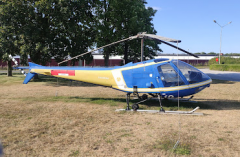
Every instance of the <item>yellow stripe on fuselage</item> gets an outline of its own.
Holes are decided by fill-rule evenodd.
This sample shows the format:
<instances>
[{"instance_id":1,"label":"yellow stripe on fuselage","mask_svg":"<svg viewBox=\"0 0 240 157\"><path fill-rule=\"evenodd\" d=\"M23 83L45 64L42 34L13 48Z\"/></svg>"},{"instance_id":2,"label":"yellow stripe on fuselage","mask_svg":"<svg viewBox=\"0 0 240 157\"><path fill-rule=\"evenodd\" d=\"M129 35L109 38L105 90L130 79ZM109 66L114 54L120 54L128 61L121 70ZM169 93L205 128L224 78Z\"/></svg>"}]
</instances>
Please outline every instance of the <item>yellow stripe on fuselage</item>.
<instances>
[{"instance_id":1,"label":"yellow stripe on fuselage","mask_svg":"<svg viewBox=\"0 0 240 157\"><path fill-rule=\"evenodd\" d=\"M203 82L187 85L180 86L170 87L153 88L139 88L137 89L139 93L140 92L144 93L159 92L175 91L189 89L198 87L206 85L211 83L213 81L210 79L208 80ZM121 90L128 92L133 92L133 88L127 88L126 85L124 89L124 87L122 88L117 87L119 86L113 86L113 88Z\"/></svg>"},{"instance_id":2,"label":"yellow stripe on fuselage","mask_svg":"<svg viewBox=\"0 0 240 157\"><path fill-rule=\"evenodd\" d=\"M67 79L79 81L91 83L105 86L109 86L109 87L117 85L113 77L111 70L100 70L102 71L94 70L75 70L75 76L72 76L56 75L55 74L54 77L58 77ZM32 74L33 73L36 73L45 75L54 76L52 75L51 74L51 69L31 69Z\"/></svg>"}]
</instances>

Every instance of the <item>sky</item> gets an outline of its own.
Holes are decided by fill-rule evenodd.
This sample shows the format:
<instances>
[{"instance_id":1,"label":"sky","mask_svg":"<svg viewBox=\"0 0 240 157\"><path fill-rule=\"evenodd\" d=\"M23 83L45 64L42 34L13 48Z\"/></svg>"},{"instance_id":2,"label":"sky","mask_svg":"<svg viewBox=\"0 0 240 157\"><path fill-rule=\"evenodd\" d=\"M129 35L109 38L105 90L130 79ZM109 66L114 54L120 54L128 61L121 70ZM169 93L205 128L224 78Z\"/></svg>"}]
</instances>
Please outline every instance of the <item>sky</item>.
<instances>
[{"instance_id":1,"label":"sky","mask_svg":"<svg viewBox=\"0 0 240 157\"><path fill-rule=\"evenodd\" d=\"M222 26L226 25L222 30L222 40L221 53L240 53L240 0L146 0L148 4L145 6L154 8L157 12L153 18L153 22L155 30L157 31L157 35L171 38L183 41L177 45L180 47L193 53L200 52L204 52L208 53L211 52L220 53L220 41L221 27L217 24L212 21L215 20ZM161 43L160 47L163 51L163 53L183 53ZM227 25L230 21L232 21L232 24Z\"/></svg>"}]
</instances>

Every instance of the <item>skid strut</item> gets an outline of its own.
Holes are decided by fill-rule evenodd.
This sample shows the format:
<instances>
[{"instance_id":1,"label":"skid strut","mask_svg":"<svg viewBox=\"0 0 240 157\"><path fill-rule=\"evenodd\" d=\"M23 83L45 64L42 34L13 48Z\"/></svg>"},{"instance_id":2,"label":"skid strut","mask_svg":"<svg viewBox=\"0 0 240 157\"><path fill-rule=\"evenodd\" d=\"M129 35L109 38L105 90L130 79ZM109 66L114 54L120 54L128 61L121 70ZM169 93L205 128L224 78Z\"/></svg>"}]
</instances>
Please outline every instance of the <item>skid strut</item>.
<instances>
[{"instance_id":1,"label":"skid strut","mask_svg":"<svg viewBox=\"0 0 240 157\"><path fill-rule=\"evenodd\" d=\"M130 96L131 93L127 93L126 96L126 100L127 106L126 110L130 110L129 104Z\"/></svg>"},{"instance_id":2,"label":"skid strut","mask_svg":"<svg viewBox=\"0 0 240 157\"><path fill-rule=\"evenodd\" d=\"M140 101L132 105L132 110L131 110L129 105L130 95L132 93L127 93L126 96L127 108L125 109L118 109L115 111L133 111L154 113L165 114L174 114L191 115L203 115L203 113L196 113L195 111L200 108L198 107L197 107L191 111L165 111L163 108L162 104L161 93L155 94L150 94L152 93L148 94L152 96L152 98L148 98L146 95L140 96L136 93L138 98L142 101ZM160 108L160 110L136 110L139 108L138 104L144 102L153 98L155 98L158 97Z\"/></svg>"},{"instance_id":3,"label":"skid strut","mask_svg":"<svg viewBox=\"0 0 240 157\"><path fill-rule=\"evenodd\" d=\"M142 100L132 105L132 109L135 111L137 111L137 110L139 107L139 105L137 105L148 100L150 99L146 97L148 96L146 96L140 97L138 94L137 92L137 95L138 99ZM127 93L126 96L126 100L127 106L126 110L130 110L129 99L130 101L130 94L132 93Z\"/></svg>"},{"instance_id":4,"label":"skid strut","mask_svg":"<svg viewBox=\"0 0 240 157\"><path fill-rule=\"evenodd\" d=\"M161 95L162 94L158 93L158 98L160 106L160 111L158 112L165 112L165 110L163 108L161 99Z\"/></svg>"},{"instance_id":5,"label":"skid strut","mask_svg":"<svg viewBox=\"0 0 240 157\"><path fill-rule=\"evenodd\" d=\"M140 101L132 105L132 109L135 111L137 111L138 108L139 110L139 105L137 105L148 100L150 99L146 99L141 101Z\"/></svg>"}]
</instances>

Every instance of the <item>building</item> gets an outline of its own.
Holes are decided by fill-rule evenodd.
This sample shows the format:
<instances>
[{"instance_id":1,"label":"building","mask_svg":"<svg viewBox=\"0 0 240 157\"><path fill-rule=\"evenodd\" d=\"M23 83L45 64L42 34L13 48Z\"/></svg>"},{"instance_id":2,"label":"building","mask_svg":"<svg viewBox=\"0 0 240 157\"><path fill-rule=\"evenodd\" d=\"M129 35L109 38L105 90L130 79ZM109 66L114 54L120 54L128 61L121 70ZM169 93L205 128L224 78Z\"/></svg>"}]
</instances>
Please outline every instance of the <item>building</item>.
<instances>
[{"instance_id":1,"label":"building","mask_svg":"<svg viewBox=\"0 0 240 157\"><path fill-rule=\"evenodd\" d=\"M219 56L211 55L199 55L199 58L195 58L195 57L184 54L160 54L154 58L157 58L155 59L161 58L178 59L192 65L208 65L208 61L213 58ZM93 61L90 63L88 64L84 61L86 60L79 60L81 61L75 63L75 66L105 66L104 61L104 56L101 54L92 54L93 56ZM119 66L125 63L124 62L123 56L110 56L109 61L109 66ZM53 57L51 61L44 66L58 66L58 64ZM3 68L7 66L7 62L2 62L0 59L0 68ZM20 58L19 56L18 56L14 56L14 57L18 62L19 64ZM233 56L231 57L238 58L239 58L239 56ZM28 61L31 62L31 60L29 57ZM70 61L69 60L68 65L70 65ZM14 64L12 61L12 65Z\"/></svg>"}]
</instances>

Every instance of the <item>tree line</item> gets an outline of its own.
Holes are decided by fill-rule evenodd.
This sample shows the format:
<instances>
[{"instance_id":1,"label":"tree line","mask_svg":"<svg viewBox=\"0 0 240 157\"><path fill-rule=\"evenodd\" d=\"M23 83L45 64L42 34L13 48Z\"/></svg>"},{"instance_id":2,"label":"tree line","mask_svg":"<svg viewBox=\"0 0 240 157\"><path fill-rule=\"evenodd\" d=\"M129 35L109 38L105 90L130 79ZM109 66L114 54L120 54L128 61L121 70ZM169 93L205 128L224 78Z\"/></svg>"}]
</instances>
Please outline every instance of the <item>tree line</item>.
<instances>
[{"instance_id":1,"label":"tree line","mask_svg":"<svg viewBox=\"0 0 240 157\"><path fill-rule=\"evenodd\" d=\"M146 7L147 2L143 0L59 0L2 0L0 3L0 58L9 62L8 68L11 68L11 61L9 61L8 54L21 56L21 64L27 64L28 54L33 62L44 65L54 57L57 62L61 62L69 57L73 57L94 48L98 47L135 35L140 32L146 32L150 34L156 34L152 21L156 11L150 7ZM140 59L140 47L141 43L140 40L129 41L103 49L102 52L105 59L105 65L108 65L109 55L123 55L126 63ZM145 40L144 47L144 57L153 58L157 52L161 50L156 42L149 40ZM72 66L79 59L83 59L90 63L93 55L89 54L71 61Z\"/></svg>"},{"instance_id":2,"label":"tree line","mask_svg":"<svg viewBox=\"0 0 240 157\"><path fill-rule=\"evenodd\" d=\"M198 52L193 54L200 55L206 55L204 54L209 55L214 55L218 56L219 54L220 53L210 52L209 53L203 52ZM240 56L240 53L225 53L221 55L228 56Z\"/></svg>"}]
</instances>

